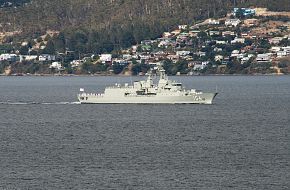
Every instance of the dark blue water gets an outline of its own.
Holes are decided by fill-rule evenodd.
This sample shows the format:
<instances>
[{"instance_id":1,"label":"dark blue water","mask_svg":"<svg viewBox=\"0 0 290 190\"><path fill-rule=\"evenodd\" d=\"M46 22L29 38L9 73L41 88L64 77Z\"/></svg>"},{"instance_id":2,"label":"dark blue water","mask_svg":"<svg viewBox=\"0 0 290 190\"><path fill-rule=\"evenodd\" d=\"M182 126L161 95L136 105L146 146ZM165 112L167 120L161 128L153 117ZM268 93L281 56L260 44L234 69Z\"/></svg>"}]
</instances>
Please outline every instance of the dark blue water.
<instances>
[{"instance_id":1,"label":"dark blue water","mask_svg":"<svg viewBox=\"0 0 290 190\"><path fill-rule=\"evenodd\" d=\"M201 77L175 77L174 79L182 82L189 88L196 88L206 91L215 91L217 85L219 93L213 105L77 105L76 95L81 86L88 90L102 91L104 87L117 82L129 82L138 79L126 77L0 77L0 189L191 189L290 189L290 76L203 76Z\"/></svg>"}]
</instances>

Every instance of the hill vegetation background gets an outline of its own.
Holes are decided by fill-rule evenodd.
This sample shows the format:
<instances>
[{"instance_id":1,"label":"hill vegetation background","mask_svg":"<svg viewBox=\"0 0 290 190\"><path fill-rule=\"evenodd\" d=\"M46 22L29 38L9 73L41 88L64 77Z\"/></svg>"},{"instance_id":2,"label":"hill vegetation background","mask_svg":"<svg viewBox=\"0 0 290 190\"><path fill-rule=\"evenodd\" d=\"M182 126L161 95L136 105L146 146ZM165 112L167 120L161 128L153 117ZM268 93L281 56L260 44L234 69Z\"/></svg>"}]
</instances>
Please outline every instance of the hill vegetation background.
<instances>
[{"instance_id":1,"label":"hill vegetation background","mask_svg":"<svg viewBox=\"0 0 290 190\"><path fill-rule=\"evenodd\" d=\"M25 38L29 39L38 37L45 34L47 30L52 30L61 31L60 35L54 36L54 49L59 52L63 52L67 49L85 53L98 53L107 52L134 44L138 43L144 39L151 39L160 36L162 32L167 31L179 24L191 24L205 18L223 16L234 7L246 7L253 6L266 7L274 11L290 11L290 5L289 0L189 0L61 0L63 1L55 0L46 1L40 0L12 0L14 7L2 7L0 10L0 32L15 31L21 31L20 35L7 39L10 41L21 38ZM0 0L0 4L9 2Z\"/></svg>"}]
</instances>

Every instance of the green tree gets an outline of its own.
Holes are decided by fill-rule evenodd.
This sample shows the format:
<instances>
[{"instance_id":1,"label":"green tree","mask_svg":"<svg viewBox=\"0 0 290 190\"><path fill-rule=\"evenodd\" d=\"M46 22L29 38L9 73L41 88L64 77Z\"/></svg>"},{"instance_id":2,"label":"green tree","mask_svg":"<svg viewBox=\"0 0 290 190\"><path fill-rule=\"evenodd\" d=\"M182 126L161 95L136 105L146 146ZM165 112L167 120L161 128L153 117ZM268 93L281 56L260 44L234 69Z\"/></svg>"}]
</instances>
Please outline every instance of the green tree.
<instances>
[{"instance_id":1,"label":"green tree","mask_svg":"<svg viewBox=\"0 0 290 190\"><path fill-rule=\"evenodd\" d=\"M22 55L27 55L29 50L28 46L21 46L19 50L19 53Z\"/></svg>"},{"instance_id":2,"label":"green tree","mask_svg":"<svg viewBox=\"0 0 290 190\"><path fill-rule=\"evenodd\" d=\"M56 53L54 45L52 41L53 40L51 40L47 42L46 46L43 51L44 54L55 54Z\"/></svg>"},{"instance_id":3,"label":"green tree","mask_svg":"<svg viewBox=\"0 0 290 190\"><path fill-rule=\"evenodd\" d=\"M60 32L62 33L58 33L60 34L53 37L53 43L55 47L56 51L63 53L65 52L65 48L66 46L65 42L66 42L65 36L63 32Z\"/></svg>"},{"instance_id":4,"label":"green tree","mask_svg":"<svg viewBox=\"0 0 290 190\"><path fill-rule=\"evenodd\" d=\"M124 69L125 68L124 65L117 64L115 63L112 68L115 75L116 74L120 74Z\"/></svg>"}]
</instances>

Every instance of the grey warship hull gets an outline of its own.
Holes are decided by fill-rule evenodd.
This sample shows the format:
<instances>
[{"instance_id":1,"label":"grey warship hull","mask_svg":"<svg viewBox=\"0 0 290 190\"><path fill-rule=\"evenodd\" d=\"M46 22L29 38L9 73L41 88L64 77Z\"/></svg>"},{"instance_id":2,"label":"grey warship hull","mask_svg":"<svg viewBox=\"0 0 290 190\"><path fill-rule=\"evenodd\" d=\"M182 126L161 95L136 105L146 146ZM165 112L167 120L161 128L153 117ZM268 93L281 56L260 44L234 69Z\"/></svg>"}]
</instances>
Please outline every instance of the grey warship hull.
<instances>
[{"instance_id":1,"label":"grey warship hull","mask_svg":"<svg viewBox=\"0 0 290 190\"><path fill-rule=\"evenodd\" d=\"M135 81L133 85L125 84L126 85L114 84L116 86L106 87L104 93L99 94L91 93L85 93L83 88L79 90L83 93L78 94L78 100L83 104L212 104L215 97L216 97L217 93L205 93L201 91L194 89L187 90L183 88L181 83L169 80L166 74L164 69L160 66L158 70L160 74L158 84L154 84L153 77L152 79L151 72L146 80L142 81Z\"/></svg>"},{"instance_id":2,"label":"grey warship hull","mask_svg":"<svg viewBox=\"0 0 290 190\"><path fill-rule=\"evenodd\" d=\"M84 94L79 94L78 97L79 101L83 104L212 104L214 99L217 94L218 93L205 93L193 95L146 95L124 96L109 96L107 97L103 95L97 94L90 94L82 93Z\"/></svg>"}]
</instances>

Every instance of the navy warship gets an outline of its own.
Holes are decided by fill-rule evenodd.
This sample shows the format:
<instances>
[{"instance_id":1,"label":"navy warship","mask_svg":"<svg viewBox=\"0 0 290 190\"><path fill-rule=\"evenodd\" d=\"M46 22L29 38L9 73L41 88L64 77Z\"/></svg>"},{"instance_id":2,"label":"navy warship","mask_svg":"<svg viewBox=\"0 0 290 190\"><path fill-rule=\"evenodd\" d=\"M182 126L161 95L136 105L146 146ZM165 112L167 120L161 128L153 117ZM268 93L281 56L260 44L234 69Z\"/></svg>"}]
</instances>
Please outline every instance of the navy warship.
<instances>
[{"instance_id":1,"label":"navy warship","mask_svg":"<svg viewBox=\"0 0 290 190\"><path fill-rule=\"evenodd\" d=\"M123 85L119 84L114 84L116 85L110 87L106 87L104 93L86 93L82 87L80 90L80 92L77 96L79 101L83 104L212 104L214 99L218 93L217 92L211 93L206 93L199 90L193 89L188 90L183 87L181 83L169 80L162 66L158 66L157 73L159 73L159 81L155 85L151 70L148 74L147 80L136 81L130 86L127 82Z\"/></svg>"}]
</instances>

